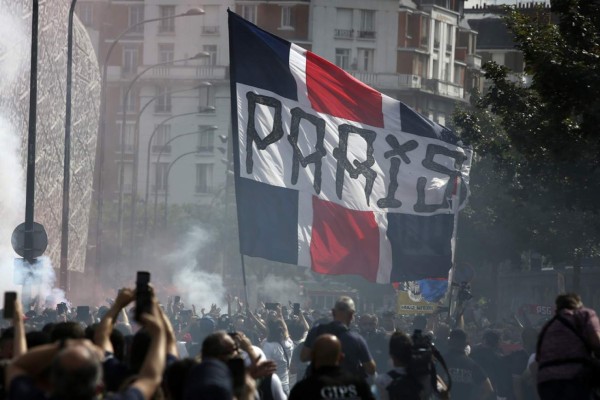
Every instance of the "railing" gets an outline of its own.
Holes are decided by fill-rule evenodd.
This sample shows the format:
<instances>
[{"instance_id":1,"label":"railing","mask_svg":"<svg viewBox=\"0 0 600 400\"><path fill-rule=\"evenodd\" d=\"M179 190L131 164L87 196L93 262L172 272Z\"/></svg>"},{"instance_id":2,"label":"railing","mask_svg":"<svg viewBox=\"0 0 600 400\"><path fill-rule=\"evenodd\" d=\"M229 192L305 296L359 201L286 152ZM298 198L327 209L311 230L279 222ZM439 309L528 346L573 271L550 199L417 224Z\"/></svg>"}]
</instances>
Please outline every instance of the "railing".
<instances>
[{"instance_id":1,"label":"railing","mask_svg":"<svg viewBox=\"0 0 600 400\"><path fill-rule=\"evenodd\" d=\"M335 29L334 34L335 38L348 39L354 38L353 37L354 30L350 29Z\"/></svg>"},{"instance_id":2,"label":"railing","mask_svg":"<svg viewBox=\"0 0 600 400\"><path fill-rule=\"evenodd\" d=\"M444 96L461 99L464 99L464 88L453 84L448 82L444 82L436 79L423 79L423 87L427 90L439 95Z\"/></svg>"},{"instance_id":3,"label":"railing","mask_svg":"<svg viewBox=\"0 0 600 400\"><path fill-rule=\"evenodd\" d=\"M199 66L195 65L184 65L180 66L163 66L152 68L142 79L162 78L183 79L223 80L227 78L228 74L227 67L215 65L203 65Z\"/></svg>"},{"instance_id":4,"label":"railing","mask_svg":"<svg viewBox=\"0 0 600 400\"><path fill-rule=\"evenodd\" d=\"M200 153L214 153L214 146L198 146L197 148L197 152Z\"/></svg>"},{"instance_id":5,"label":"railing","mask_svg":"<svg viewBox=\"0 0 600 400\"><path fill-rule=\"evenodd\" d=\"M152 145L152 152L156 154L158 153L169 154L171 153L171 146L169 145Z\"/></svg>"},{"instance_id":6,"label":"railing","mask_svg":"<svg viewBox=\"0 0 600 400\"><path fill-rule=\"evenodd\" d=\"M358 33L357 37L361 39L375 39L376 37L376 32L374 31L358 31Z\"/></svg>"},{"instance_id":7,"label":"railing","mask_svg":"<svg viewBox=\"0 0 600 400\"><path fill-rule=\"evenodd\" d=\"M482 61L481 57L477 55L471 54L472 55L467 55L467 65L473 68L480 69L481 69Z\"/></svg>"},{"instance_id":8,"label":"railing","mask_svg":"<svg viewBox=\"0 0 600 400\"><path fill-rule=\"evenodd\" d=\"M421 77L417 75L405 74L374 73L358 71L351 71L350 74L364 83L371 86L381 89L396 89L421 88Z\"/></svg>"},{"instance_id":9,"label":"railing","mask_svg":"<svg viewBox=\"0 0 600 400\"><path fill-rule=\"evenodd\" d=\"M212 190L211 186L206 184L202 185L196 185L195 188L195 193L198 194L206 194L211 192Z\"/></svg>"},{"instance_id":10,"label":"railing","mask_svg":"<svg viewBox=\"0 0 600 400\"><path fill-rule=\"evenodd\" d=\"M219 33L219 26L202 26L202 31L200 32L204 35L218 35Z\"/></svg>"}]
</instances>

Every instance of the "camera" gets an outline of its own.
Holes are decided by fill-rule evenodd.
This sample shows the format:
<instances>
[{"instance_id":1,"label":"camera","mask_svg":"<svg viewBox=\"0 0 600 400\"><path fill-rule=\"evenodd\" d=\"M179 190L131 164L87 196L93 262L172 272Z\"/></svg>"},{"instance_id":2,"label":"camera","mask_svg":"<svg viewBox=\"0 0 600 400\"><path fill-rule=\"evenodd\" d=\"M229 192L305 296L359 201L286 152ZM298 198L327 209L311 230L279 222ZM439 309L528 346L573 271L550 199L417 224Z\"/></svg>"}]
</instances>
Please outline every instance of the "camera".
<instances>
[{"instance_id":1,"label":"camera","mask_svg":"<svg viewBox=\"0 0 600 400\"><path fill-rule=\"evenodd\" d=\"M413 333L412 337L411 359L407 367L407 374L415 380L426 380L428 377L431 385L431 390L439 396L443 398L449 393L451 386L451 379L445 362L443 358L432 342L430 337L422 333L422 331L417 329ZM436 364L441 365L445 371L447 381L447 390L439 391L437 385L437 377Z\"/></svg>"}]
</instances>

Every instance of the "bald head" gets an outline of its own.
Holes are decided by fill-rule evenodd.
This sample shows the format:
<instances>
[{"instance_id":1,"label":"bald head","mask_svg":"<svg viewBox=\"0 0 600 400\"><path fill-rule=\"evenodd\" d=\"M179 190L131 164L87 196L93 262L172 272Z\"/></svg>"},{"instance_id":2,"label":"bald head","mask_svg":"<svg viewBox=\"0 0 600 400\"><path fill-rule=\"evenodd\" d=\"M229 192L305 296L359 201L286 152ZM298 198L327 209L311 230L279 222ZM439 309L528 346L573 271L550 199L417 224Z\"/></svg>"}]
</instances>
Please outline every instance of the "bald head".
<instances>
[{"instance_id":1,"label":"bald head","mask_svg":"<svg viewBox=\"0 0 600 400\"><path fill-rule=\"evenodd\" d=\"M329 334L323 334L316 339L312 348L312 362L316 369L323 366L338 366L343 358L342 348L339 340L336 336Z\"/></svg>"},{"instance_id":2,"label":"bald head","mask_svg":"<svg viewBox=\"0 0 600 400\"><path fill-rule=\"evenodd\" d=\"M102 370L100 360L97 354L88 347L84 345L73 345L65 349L58 353L54 360L51 371L51 379L53 386L53 393L56 398L87 399L93 399L102 381Z\"/></svg>"},{"instance_id":3,"label":"bald head","mask_svg":"<svg viewBox=\"0 0 600 400\"><path fill-rule=\"evenodd\" d=\"M346 296L342 296L338 298L332 310L332 313L334 320L341 322L349 326L356 310L354 301L350 297Z\"/></svg>"}]
</instances>

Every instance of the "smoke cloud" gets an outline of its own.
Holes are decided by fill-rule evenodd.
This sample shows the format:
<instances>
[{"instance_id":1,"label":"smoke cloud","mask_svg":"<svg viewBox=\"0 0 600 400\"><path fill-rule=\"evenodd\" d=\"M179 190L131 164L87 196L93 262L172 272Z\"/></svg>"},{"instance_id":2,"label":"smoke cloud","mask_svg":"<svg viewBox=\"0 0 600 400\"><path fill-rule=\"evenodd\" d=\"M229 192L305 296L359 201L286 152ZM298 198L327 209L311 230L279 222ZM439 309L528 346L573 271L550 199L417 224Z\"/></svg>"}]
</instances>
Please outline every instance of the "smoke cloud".
<instances>
[{"instance_id":1,"label":"smoke cloud","mask_svg":"<svg viewBox=\"0 0 600 400\"><path fill-rule=\"evenodd\" d=\"M211 245L213 238L206 230L201 227L193 227L184 237L181 248L165 257L165 260L173 271L173 276L172 281L187 308L194 304L199 312L201 308L206 308L207 313L212 303L222 307L225 305L225 289L221 274L206 272L207 266L203 264L199 257L204 249Z\"/></svg>"}]
</instances>

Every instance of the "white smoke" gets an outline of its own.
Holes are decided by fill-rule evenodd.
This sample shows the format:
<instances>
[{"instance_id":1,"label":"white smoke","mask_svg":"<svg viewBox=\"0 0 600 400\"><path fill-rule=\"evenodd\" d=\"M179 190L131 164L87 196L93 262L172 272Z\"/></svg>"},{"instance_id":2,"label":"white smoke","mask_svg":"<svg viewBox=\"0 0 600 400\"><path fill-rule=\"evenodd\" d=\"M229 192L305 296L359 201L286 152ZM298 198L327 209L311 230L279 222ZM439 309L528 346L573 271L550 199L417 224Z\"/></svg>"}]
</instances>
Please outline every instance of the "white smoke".
<instances>
[{"instance_id":1,"label":"white smoke","mask_svg":"<svg viewBox=\"0 0 600 400\"><path fill-rule=\"evenodd\" d=\"M221 275L204 270L206 266L199 263L199 257L202 253L202 250L210 246L212 239L211 235L204 229L200 227L193 227L185 236L181 248L165 257L165 260L173 270L173 285L177 288L182 299L187 308L191 308L192 304L196 306L199 314L201 308L205 308L208 313L211 304L216 304L222 308L225 302L225 290Z\"/></svg>"},{"instance_id":2,"label":"white smoke","mask_svg":"<svg viewBox=\"0 0 600 400\"><path fill-rule=\"evenodd\" d=\"M26 64L27 58L24 56L28 55L23 49L23 44L28 42L29 35L24 31L22 21L12 14L9 9L0 2L0 70L2 78L0 81L0 92L3 92L12 85L20 73L23 73L24 67L29 68Z\"/></svg>"},{"instance_id":3,"label":"white smoke","mask_svg":"<svg viewBox=\"0 0 600 400\"><path fill-rule=\"evenodd\" d=\"M257 283L255 287L256 292L266 299L271 302L276 302L280 303L284 306L289 306L288 302L301 302L300 286L295 282L289 279L282 278L274 275L267 275L265 279Z\"/></svg>"}]
</instances>

